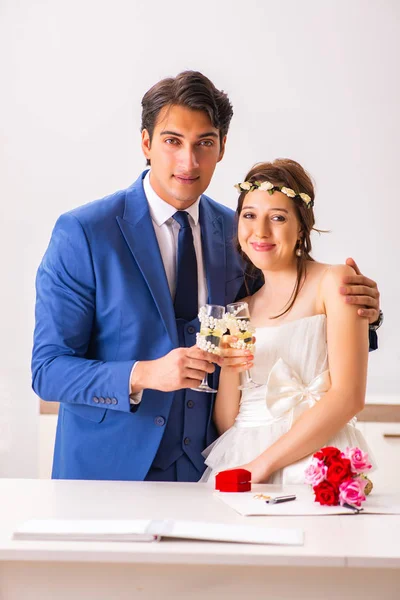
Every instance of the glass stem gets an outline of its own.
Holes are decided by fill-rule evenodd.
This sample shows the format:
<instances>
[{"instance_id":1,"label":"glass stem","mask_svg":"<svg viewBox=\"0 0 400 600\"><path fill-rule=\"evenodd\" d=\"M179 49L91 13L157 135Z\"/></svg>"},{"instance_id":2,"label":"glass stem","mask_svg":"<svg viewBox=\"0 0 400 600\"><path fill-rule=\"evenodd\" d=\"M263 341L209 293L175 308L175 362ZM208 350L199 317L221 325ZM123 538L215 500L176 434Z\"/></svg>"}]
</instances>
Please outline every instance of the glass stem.
<instances>
[{"instance_id":1,"label":"glass stem","mask_svg":"<svg viewBox=\"0 0 400 600\"><path fill-rule=\"evenodd\" d=\"M243 372L241 378L241 385L244 386L249 385L247 384L252 383L252 380L250 370L247 370Z\"/></svg>"}]
</instances>

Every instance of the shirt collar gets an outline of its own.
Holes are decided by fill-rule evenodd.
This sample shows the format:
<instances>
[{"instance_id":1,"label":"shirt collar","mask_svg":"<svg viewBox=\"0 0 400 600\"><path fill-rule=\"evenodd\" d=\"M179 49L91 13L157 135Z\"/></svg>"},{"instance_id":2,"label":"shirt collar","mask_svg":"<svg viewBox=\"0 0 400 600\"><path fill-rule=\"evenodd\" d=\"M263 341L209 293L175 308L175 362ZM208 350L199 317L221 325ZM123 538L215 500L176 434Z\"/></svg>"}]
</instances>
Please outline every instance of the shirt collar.
<instances>
[{"instance_id":1,"label":"shirt collar","mask_svg":"<svg viewBox=\"0 0 400 600\"><path fill-rule=\"evenodd\" d=\"M149 206L150 214L152 219L159 227L168 221L175 213L177 209L160 198L153 189L150 182L150 169L146 174L143 180L143 187ZM185 209L185 210L191 217L195 225L197 225L199 220L199 208L200 196L191 206Z\"/></svg>"}]
</instances>

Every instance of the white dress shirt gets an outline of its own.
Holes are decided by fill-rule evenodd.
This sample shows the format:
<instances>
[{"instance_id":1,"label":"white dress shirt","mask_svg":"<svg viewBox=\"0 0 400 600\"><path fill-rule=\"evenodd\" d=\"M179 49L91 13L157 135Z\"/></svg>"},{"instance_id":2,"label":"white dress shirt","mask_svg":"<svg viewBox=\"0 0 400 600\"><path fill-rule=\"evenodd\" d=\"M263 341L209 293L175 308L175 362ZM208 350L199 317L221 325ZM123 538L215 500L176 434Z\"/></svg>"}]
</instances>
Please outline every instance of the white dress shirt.
<instances>
[{"instance_id":1,"label":"white dress shirt","mask_svg":"<svg viewBox=\"0 0 400 600\"><path fill-rule=\"evenodd\" d=\"M172 218L177 209L160 198L153 189L150 183L150 171L148 171L143 181L144 190L149 206L150 213L164 266L172 299L175 297L176 281L177 261L178 239L180 227L178 223ZM207 288L202 249L201 238L201 232L199 218L199 206L200 198L198 198L190 207L184 210L189 214L189 220L192 231L197 262L198 278L198 307L204 305L207 301Z\"/></svg>"},{"instance_id":2,"label":"white dress shirt","mask_svg":"<svg viewBox=\"0 0 400 600\"><path fill-rule=\"evenodd\" d=\"M149 205L149 209L155 233L159 247L167 279L172 300L175 298L178 245L178 240L180 225L172 218L177 209L160 198L153 189L150 182L150 169L145 176L143 182L144 191ZM203 257L201 237L201 231L199 219L199 207L200 197L192 205L185 210L189 215L189 220L192 231L195 251L197 261L198 281L198 307L206 304L208 293ZM131 397L131 403L140 403L143 392L139 392ZM137 361L132 369L131 374L138 363Z\"/></svg>"}]
</instances>

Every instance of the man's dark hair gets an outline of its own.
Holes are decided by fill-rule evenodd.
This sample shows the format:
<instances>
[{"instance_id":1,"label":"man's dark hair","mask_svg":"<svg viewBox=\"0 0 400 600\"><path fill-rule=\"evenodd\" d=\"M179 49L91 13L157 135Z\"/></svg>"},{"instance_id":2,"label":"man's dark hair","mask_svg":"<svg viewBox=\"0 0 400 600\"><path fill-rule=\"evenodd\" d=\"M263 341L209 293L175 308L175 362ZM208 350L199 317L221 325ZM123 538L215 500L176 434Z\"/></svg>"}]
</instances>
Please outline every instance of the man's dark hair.
<instances>
[{"instance_id":1,"label":"man's dark hair","mask_svg":"<svg viewBox=\"0 0 400 600\"><path fill-rule=\"evenodd\" d=\"M200 72L192 71L185 71L172 78L166 78L160 81L147 91L142 100L142 116L141 131L147 129L151 142L158 115L163 107L169 105L183 106L193 110L200 110L206 112L213 126L219 130L221 143L228 131L233 112L232 106L226 93L217 89L211 81Z\"/></svg>"}]
</instances>

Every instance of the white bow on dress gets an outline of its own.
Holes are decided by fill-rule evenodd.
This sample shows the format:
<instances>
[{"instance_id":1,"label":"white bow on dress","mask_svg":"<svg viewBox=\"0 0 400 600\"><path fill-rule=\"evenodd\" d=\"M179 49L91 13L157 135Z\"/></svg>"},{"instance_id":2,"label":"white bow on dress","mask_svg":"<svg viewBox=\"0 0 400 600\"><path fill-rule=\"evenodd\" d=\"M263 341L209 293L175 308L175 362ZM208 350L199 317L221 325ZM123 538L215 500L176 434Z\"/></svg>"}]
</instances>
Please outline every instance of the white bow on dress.
<instances>
[{"instance_id":1,"label":"white bow on dress","mask_svg":"<svg viewBox=\"0 0 400 600\"><path fill-rule=\"evenodd\" d=\"M317 375L307 386L302 380L295 370L288 365L281 357L273 367L268 378L266 396L266 404L271 414L276 420L287 416L290 417L289 429L295 421L309 408L313 406L321 399L322 395L328 391L331 386L330 374L328 370Z\"/></svg>"}]
</instances>

